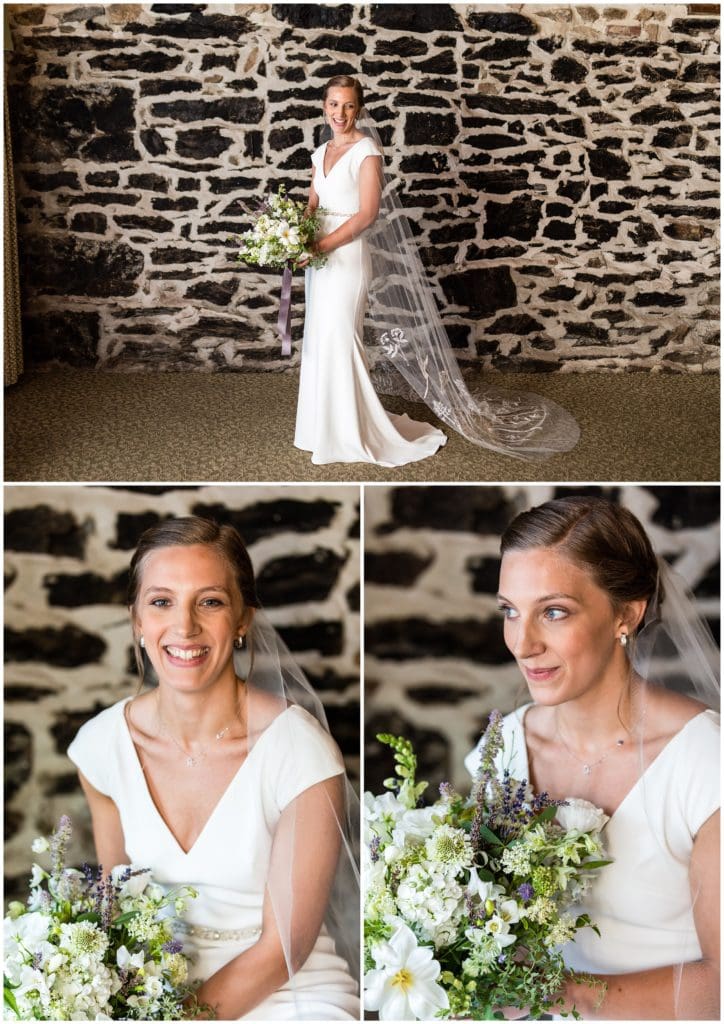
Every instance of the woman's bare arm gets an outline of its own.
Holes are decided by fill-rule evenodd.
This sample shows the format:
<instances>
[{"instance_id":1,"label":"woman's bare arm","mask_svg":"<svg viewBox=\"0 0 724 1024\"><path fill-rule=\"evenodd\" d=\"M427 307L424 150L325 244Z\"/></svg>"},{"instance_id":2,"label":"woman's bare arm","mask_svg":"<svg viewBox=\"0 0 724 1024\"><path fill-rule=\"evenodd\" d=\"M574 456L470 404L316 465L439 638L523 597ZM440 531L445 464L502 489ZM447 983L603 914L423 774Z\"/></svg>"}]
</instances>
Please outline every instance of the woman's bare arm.
<instances>
[{"instance_id":1,"label":"woman's bare arm","mask_svg":"<svg viewBox=\"0 0 724 1024\"><path fill-rule=\"evenodd\" d=\"M275 835L269 873L270 883L266 891L263 909L262 931L258 941L214 974L202 985L197 994L199 1002L213 1007L217 1019L232 1020L247 1014L288 980L289 976L301 967L311 952L321 928L337 863L341 839L338 823L342 804L342 776L337 776L307 789L283 812Z\"/></svg>"},{"instance_id":2,"label":"woman's bare arm","mask_svg":"<svg viewBox=\"0 0 724 1024\"><path fill-rule=\"evenodd\" d=\"M607 986L604 996L599 1000L595 990L584 984L568 984L565 994L567 1007L574 1003L584 1019L626 1020L637 1019L689 1019L719 1020L720 951L719 900L720 874L719 812L715 812L700 829L694 843L689 873L695 923L702 954L701 959L678 966L670 966L624 974L598 976Z\"/></svg>"},{"instance_id":3,"label":"woman's bare arm","mask_svg":"<svg viewBox=\"0 0 724 1024\"><path fill-rule=\"evenodd\" d=\"M126 850L119 812L112 799L96 790L80 771L79 778L90 809L97 859L106 875L118 864L129 864L129 859Z\"/></svg>"}]
</instances>

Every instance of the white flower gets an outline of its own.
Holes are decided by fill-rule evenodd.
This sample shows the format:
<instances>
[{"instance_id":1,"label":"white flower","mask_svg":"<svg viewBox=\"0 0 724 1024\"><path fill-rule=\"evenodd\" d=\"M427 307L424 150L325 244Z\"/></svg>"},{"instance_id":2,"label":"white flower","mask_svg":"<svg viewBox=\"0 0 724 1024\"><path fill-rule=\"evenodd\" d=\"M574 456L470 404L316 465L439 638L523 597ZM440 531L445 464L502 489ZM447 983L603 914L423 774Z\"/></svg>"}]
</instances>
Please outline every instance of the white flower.
<instances>
[{"instance_id":1,"label":"white flower","mask_svg":"<svg viewBox=\"0 0 724 1024\"><path fill-rule=\"evenodd\" d=\"M491 936L501 949L509 945L515 941L515 936L510 934L509 926L508 922L499 915L495 914L487 920L484 927L484 931Z\"/></svg>"},{"instance_id":2,"label":"white flower","mask_svg":"<svg viewBox=\"0 0 724 1024\"><path fill-rule=\"evenodd\" d=\"M136 970L143 968L145 959L143 951L131 955L124 944L117 950L116 957L117 966L121 969L125 969L132 968Z\"/></svg>"},{"instance_id":3,"label":"white flower","mask_svg":"<svg viewBox=\"0 0 724 1024\"><path fill-rule=\"evenodd\" d=\"M442 824L435 829L431 837L426 840L425 850L428 857L455 872L460 869L472 865L473 853L468 837L464 830L455 828L447 824Z\"/></svg>"},{"instance_id":4,"label":"white flower","mask_svg":"<svg viewBox=\"0 0 724 1024\"><path fill-rule=\"evenodd\" d=\"M52 922L50 916L37 912L31 912L14 919L6 917L4 921L4 938L6 945L10 942L22 943L29 948L34 948L40 943L47 940Z\"/></svg>"},{"instance_id":5,"label":"white flower","mask_svg":"<svg viewBox=\"0 0 724 1024\"><path fill-rule=\"evenodd\" d=\"M132 875L121 883L120 894L121 897L130 897L135 898L141 895L151 880L151 872L148 870L144 870ZM112 877L114 884L118 884L125 873L130 868L134 870L131 865L118 865L112 869Z\"/></svg>"},{"instance_id":6,"label":"white flower","mask_svg":"<svg viewBox=\"0 0 724 1024\"><path fill-rule=\"evenodd\" d=\"M433 959L432 950L427 947L419 947L414 934L399 918L389 918L395 929L390 939L373 946L371 952L377 967L365 974L365 1004L368 1009L378 1011L380 1020L409 1020L433 1018L439 1010L446 1010L450 1006L444 989L435 982L440 973L440 964Z\"/></svg>"},{"instance_id":7,"label":"white flower","mask_svg":"<svg viewBox=\"0 0 724 1024\"><path fill-rule=\"evenodd\" d=\"M464 891L445 870L436 870L437 866L433 864L413 864L402 878L396 893L397 905L402 916L407 920L419 925L424 937L431 939L437 948L453 942L464 907Z\"/></svg>"},{"instance_id":8,"label":"white flower","mask_svg":"<svg viewBox=\"0 0 724 1024\"><path fill-rule=\"evenodd\" d=\"M564 806L557 807L556 818L560 825L567 831L575 830L581 832L600 831L610 818L599 808L587 800L576 798L569 798Z\"/></svg>"},{"instance_id":9,"label":"white flower","mask_svg":"<svg viewBox=\"0 0 724 1024\"><path fill-rule=\"evenodd\" d=\"M50 843L46 837L36 837L32 843L31 848L34 853L40 853L47 852L50 848Z\"/></svg>"},{"instance_id":10,"label":"white flower","mask_svg":"<svg viewBox=\"0 0 724 1024\"><path fill-rule=\"evenodd\" d=\"M35 862L32 866L30 882L30 886L33 888L39 886L43 880L47 878L48 876L47 872Z\"/></svg>"},{"instance_id":11,"label":"white flower","mask_svg":"<svg viewBox=\"0 0 724 1024\"><path fill-rule=\"evenodd\" d=\"M466 890L467 895L476 895L484 903L488 900L494 900L505 891L503 887L492 882L488 881L485 882L480 879L475 868L471 868L469 881Z\"/></svg>"}]
</instances>

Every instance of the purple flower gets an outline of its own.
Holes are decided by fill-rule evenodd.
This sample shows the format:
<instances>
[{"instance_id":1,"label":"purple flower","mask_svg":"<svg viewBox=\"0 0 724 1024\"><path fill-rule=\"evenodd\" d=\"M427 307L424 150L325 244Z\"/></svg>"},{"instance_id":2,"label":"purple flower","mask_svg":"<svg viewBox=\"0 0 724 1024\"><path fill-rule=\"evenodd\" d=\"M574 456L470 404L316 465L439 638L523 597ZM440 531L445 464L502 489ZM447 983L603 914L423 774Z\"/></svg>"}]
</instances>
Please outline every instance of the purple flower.
<instances>
[{"instance_id":1,"label":"purple flower","mask_svg":"<svg viewBox=\"0 0 724 1024\"><path fill-rule=\"evenodd\" d=\"M497 962L501 965L505 963L506 959L505 953L501 953L497 958Z\"/></svg>"},{"instance_id":2,"label":"purple flower","mask_svg":"<svg viewBox=\"0 0 724 1024\"><path fill-rule=\"evenodd\" d=\"M454 792L452 785L448 781L443 781L439 786L440 797L444 799L451 799Z\"/></svg>"},{"instance_id":3,"label":"purple flower","mask_svg":"<svg viewBox=\"0 0 724 1024\"><path fill-rule=\"evenodd\" d=\"M379 859L379 855L380 837L374 836L369 845L370 851L370 856L373 863Z\"/></svg>"},{"instance_id":4,"label":"purple flower","mask_svg":"<svg viewBox=\"0 0 724 1024\"><path fill-rule=\"evenodd\" d=\"M530 883L526 882L518 886L517 892L524 901L527 902L533 899L534 895L534 888Z\"/></svg>"},{"instance_id":5,"label":"purple flower","mask_svg":"<svg viewBox=\"0 0 724 1024\"><path fill-rule=\"evenodd\" d=\"M172 939L164 943L161 948L164 951L171 954L176 954L181 952L183 948L183 944L179 940Z\"/></svg>"}]
</instances>

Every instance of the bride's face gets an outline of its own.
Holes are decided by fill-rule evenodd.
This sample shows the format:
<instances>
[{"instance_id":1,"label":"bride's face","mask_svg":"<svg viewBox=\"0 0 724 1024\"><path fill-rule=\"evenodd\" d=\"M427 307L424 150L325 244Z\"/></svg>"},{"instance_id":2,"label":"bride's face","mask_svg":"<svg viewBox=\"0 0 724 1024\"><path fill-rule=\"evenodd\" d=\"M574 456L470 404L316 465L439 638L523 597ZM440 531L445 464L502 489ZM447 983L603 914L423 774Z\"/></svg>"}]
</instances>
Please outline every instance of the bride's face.
<instances>
[{"instance_id":1,"label":"bride's face","mask_svg":"<svg viewBox=\"0 0 724 1024\"><path fill-rule=\"evenodd\" d=\"M355 90L351 87L333 87L328 92L323 108L325 117L336 137L350 133L354 128L359 111Z\"/></svg>"},{"instance_id":2,"label":"bride's face","mask_svg":"<svg viewBox=\"0 0 724 1024\"><path fill-rule=\"evenodd\" d=\"M533 700L537 703L553 706L582 696L596 689L619 689L626 675L627 659L618 639L622 631L630 632L626 612L615 611L607 593L598 586L587 572L576 565L553 547L506 552L501 563L498 600L504 615L504 637L526 680Z\"/></svg>"},{"instance_id":3,"label":"bride's face","mask_svg":"<svg viewBox=\"0 0 724 1024\"><path fill-rule=\"evenodd\" d=\"M162 684L186 691L205 689L226 676L233 677L233 645L236 637L246 632L250 616L244 613L242 602L231 568L215 547L200 544L161 548L151 552L144 561L137 603L133 611L134 634L144 637L145 650Z\"/></svg>"}]
</instances>

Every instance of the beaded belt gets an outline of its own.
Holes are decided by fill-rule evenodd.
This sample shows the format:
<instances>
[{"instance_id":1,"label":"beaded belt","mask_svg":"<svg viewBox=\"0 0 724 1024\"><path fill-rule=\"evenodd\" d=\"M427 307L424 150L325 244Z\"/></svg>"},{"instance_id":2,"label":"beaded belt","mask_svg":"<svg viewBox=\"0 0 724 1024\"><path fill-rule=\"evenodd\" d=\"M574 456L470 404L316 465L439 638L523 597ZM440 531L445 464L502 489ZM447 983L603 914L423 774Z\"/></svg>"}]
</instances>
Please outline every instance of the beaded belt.
<instances>
[{"instance_id":1,"label":"beaded belt","mask_svg":"<svg viewBox=\"0 0 724 1024\"><path fill-rule=\"evenodd\" d=\"M337 217L351 217L355 215L355 213L341 213L332 211L324 210L323 215Z\"/></svg>"},{"instance_id":2,"label":"beaded belt","mask_svg":"<svg viewBox=\"0 0 724 1024\"><path fill-rule=\"evenodd\" d=\"M240 929L218 929L192 925L184 921L176 920L175 925L182 931L191 936L208 939L228 941L241 941L258 937L261 933L261 927L251 927Z\"/></svg>"}]
</instances>

